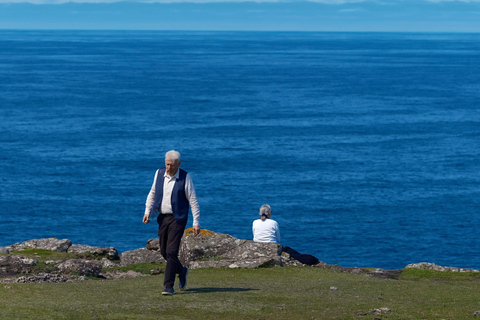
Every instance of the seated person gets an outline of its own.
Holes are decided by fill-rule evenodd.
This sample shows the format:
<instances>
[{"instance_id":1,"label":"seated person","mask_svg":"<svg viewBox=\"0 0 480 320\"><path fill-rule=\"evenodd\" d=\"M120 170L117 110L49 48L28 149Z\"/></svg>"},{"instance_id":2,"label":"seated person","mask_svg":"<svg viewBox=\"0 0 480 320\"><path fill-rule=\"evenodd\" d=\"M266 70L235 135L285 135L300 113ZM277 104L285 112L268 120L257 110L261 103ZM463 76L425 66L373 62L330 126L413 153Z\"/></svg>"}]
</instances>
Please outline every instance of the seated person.
<instances>
[{"instance_id":1,"label":"seated person","mask_svg":"<svg viewBox=\"0 0 480 320\"><path fill-rule=\"evenodd\" d=\"M253 236L253 240L257 242L271 242L275 243L280 244L280 232L278 224L275 220L271 219L271 207L267 204L265 204L260 207L260 213L261 218L254 221L252 226Z\"/></svg>"}]
</instances>

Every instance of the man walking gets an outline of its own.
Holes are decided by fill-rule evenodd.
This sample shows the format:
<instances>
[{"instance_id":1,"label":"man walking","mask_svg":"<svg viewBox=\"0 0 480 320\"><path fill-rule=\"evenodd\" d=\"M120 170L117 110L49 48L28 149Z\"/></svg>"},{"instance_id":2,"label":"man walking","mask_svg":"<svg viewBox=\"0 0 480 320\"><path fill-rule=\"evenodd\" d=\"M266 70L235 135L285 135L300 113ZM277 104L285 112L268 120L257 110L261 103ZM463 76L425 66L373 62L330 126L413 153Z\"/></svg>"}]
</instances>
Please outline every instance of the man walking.
<instances>
[{"instance_id":1,"label":"man walking","mask_svg":"<svg viewBox=\"0 0 480 320\"><path fill-rule=\"evenodd\" d=\"M150 219L154 219L158 211L158 216L157 221L159 225L158 233L159 239L160 251L166 262L166 267L164 279L164 286L163 295L172 295L175 293L173 288L175 279L177 273L179 276L179 289L184 290L187 284L188 268L183 266L178 257L181 240L186 226L190 207L192 212L193 220L193 227L194 235L198 235L200 232L199 220L200 214L199 206L191 177L187 172L179 168L181 163L180 153L172 149L165 154L165 167L157 170L152 187L147 197L145 213L143 219L143 223L149 223Z\"/></svg>"}]
</instances>

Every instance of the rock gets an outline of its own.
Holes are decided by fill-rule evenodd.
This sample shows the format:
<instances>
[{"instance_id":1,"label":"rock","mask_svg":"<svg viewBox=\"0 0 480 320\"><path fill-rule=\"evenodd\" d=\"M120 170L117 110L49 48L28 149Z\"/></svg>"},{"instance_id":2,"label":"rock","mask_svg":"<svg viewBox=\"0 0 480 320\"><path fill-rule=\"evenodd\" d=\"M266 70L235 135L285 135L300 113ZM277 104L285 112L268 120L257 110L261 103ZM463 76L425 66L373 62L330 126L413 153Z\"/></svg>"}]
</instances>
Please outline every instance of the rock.
<instances>
[{"instance_id":1,"label":"rock","mask_svg":"<svg viewBox=\"0 0 480 320\"><path fill-rule=\"evenodd\" d=\"M160 249L159 246L159 238L155 238L153 239L149 239L147 242L146 248L149 250L153 250L156 251Z\"/></svg>"},{"instance_id":2,"label":"rock","mask_svg":"<svg viewBox=\"0 0 480 320\"><path fill-rule=\"evenodd\" d=\"M371 310L371 313L375 315L387 314L393 312L388 308L377 308L379 309L375 309Z\"/></svg>"},{"instance_id":3,"label":"rock","mask_svg":"<svg viewBox=\"0 0 480 320\"><path fill-rule=\"evenodd\" d=\"M286 252L281 252L281 258L283 267L284 266L307 266L304 264L292 257ZM326 266L326 263L319 261L319 263L313 266L316 267L322 267Z\"/></svg>"},{"instance_id":4,"label":"rock","mask_svg":"<svg viewBox=\"0 0 480 320\"><path fill-rule=\"evenodd\" d=\"M0 254L9 254L10 252L10 250L8 248L4 247L0 247Z\"/></svg>"},{"instance_id":5,"label":"rock","mask_svg":"<svg viewBox=\"0 0 480 320\"><path fill-rule=\"evenodd\" d=\"M20 256L0 256L0 276L6 276L10 275L30 273L31 267L35 266L37 262L36 260L32 259L25 258Z\"/></svg>"},{"instance_id":6,"label":"rock","mask_svg":"<svg viewBox=\"0 0 480 320\"><path fill-rule=\"evenodd\" d=\"M367 273L367 275L380 278L389 279L398 279L398 278L402 271L400 270L389 270L381 269L377 269L375 270Z\"/></svg>"},{"instance_id":7,"label":"rock","mask_svg":"<svg viewBox=\"0 0 480 320\"><path fill-rule=\"evenodd\" d=\"M180 260L191 268L212 267L247 268L254 268L277 265L283 265L278 251L279 247L276 243L261 243L248 240L244 240L238 239L227 234L217 233L207 230L202 230L199 235L194 236L192 229L187 229L182 240L179 256ZM148 242L153 247L155 241L152 240Z\"/></svg>"},{"instance_id":8,"label":"rock","mask_svg":"<svg viewBox=\"0 0 480 320\"><path fill-rule=\"evenodd\" d=\"M21 283L27 283L48 282L52 282L56 283L61 282L65 282L69 279L67 277L60 275L56 274L44 273L46 274L41 274L34 276L25 277L25 276L18 278L16 282Z\"/></svg>"},{"instance_id":9,"label":"rock","mask_svg":"<svg viewBox=\"0 0 480 320\"><path fill-rule=\"evenodd\" d=\"M480 311L476 311L471 315L476 316L480 316Z\"/></svg>"},{"instance_id":10,"label":"rock","mask_svg":"<svg viewBox=\"0 0 480 320\"><path fill-rule=\"evenodd\" d=\"M126 266L139 263L165 263L165 259L161 256L160 252L156 251L149 250L145 248L140 248L142 249L138 249L131 251L127 251L120 254L120 266Z\"/></svg>"},{"instance_id":11,"label":"rock","mask_svg":"<svg viewBox=\"0 0 480 320\"><path fill-rule=\"evenodd\" d=\"M43 239L35 239L27 241L21 243L17 243L6 247L7 249L11 251L15 250L19 250L27 248L35 248L63 252L67 252L68 248L72 245L71 241L67 239L59 240L55 238L47 238Z\"/></svg>"},{"instance_id":12,"label":"rock","mask_svg":"<svg viewBox=\"0 0 480 320\"><path fill-rule=\"evenodd\" d=\"M113 271L106 272L104 275L106 279L113 279L111 280L130 278L143 277L147 276L146 274L142 274L142 273L130 270L129 270L125 272Z\"/></svg>"},{"instance_id":13,"label":"rock","mask_svg":"<svg viewBox=\"0 0 480 320\"><path fill-rule=\"evenodd\" d=\"M84 253L91 254L97 256L103 256L109 259L110 260L117 260L119 259L119 255L117 250L113 247L97 247L85 245L81 245L73 244L68 248L68 252L71 253Z\"/></svg>"},{"instance_id":14,"label":"rock","mask_svg":"<svg viewBox=\"0 0 480 320\"><path fill-rule=\"evenodd\" d=\"M445 267L437 265L433 263L423 262L419 263L417 263L406 265L405 269L413 268L420 269L426 269L445 272L443 271L458 272L480 272L479 270L473 269L469 269L453 267Z\"/></svg>"},{"instance_id":15,"label":"rock","mask_svg":"<svg viewBox=\"0 0 480 320\"><path fill-rule=\"evenodd\" d=\"M59 272L65 274L71 274L73 273L77 275L98 277L102 269L102 265L99 261L76 259L71 259L63 262L57 265L56 267Z\"/></svg>"},{"instance_id":16,"label":"rock","mask_svg":"<svg viewBox=\"0 0 480 320\"><path fill-rule=\"evenodd\" d=\"M153 275L158 275L163 273L163 270L161 268L158 268L150 270L150 274Z\"/></svg>"},{"instance_id":17,"label":"rock","mask_svg":"<svg viewBox=\"0 0 480 320\"><path fill-rule=\"evenodd\" d=\"M101 262L102 266L102 268L114 268L119 266L119 264L117 263L115 263L110 260L106 258L102 258Z\"/></svg>"}]
</instances>

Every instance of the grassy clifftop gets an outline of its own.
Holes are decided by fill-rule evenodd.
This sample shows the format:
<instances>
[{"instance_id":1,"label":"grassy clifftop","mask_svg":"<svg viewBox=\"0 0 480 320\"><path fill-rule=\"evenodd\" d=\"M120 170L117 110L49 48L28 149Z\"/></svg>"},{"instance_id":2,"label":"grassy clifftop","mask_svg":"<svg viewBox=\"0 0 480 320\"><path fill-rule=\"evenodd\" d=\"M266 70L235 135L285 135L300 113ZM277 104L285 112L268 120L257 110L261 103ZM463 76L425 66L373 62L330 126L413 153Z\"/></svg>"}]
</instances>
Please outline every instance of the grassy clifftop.
<instances>
[{"instance_id":1,"label":"grassy clifftop","mask_svg":"<svg viewBox=\"0 0 480 320\"><path fill-rule=\"evenodd\" d=\"M191 269L187 291L176 290L176 296L161 297L163 275L111 280L93 280L59 283L46 283L28 284L0 283L0 319L237 319L442 319L475 319L474 313L480 310L480 281L478 274L441 272L413 269L404 271L398 280L376 278L365 275L356 275L329 269L306 267L275 267L258 269Z\"/></svg>"}]
</instances>

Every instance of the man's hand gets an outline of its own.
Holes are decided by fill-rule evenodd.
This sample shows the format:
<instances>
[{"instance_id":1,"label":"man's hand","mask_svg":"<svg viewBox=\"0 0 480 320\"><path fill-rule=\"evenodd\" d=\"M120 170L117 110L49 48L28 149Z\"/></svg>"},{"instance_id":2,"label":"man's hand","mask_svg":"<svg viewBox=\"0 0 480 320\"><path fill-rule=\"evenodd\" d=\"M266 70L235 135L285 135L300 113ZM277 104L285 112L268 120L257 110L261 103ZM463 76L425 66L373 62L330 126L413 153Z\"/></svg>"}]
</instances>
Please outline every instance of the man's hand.
<instances>
[{"instance_id":1,"label":"man's hand","mask_svg":"<svg viewBox=\"0 0 480 320\"><path fill-rule=\"evenodd\" d=\"M192 228L195 236L198 236L196 235L200 234L200 230L201 230L199 226L193 226Z\"/></svg>"},{"instance_id":2,"label":"man's hand","mask_svg":"<svg viewBox=\"0 0 480 320\"><path fill-rule=\"evenodd\" d=\"M150 222L149 217L149 215L145 214L147 215L144 215L143 219L143 223L146 224L148 224Z\"/></svg>"}]
</instances>

